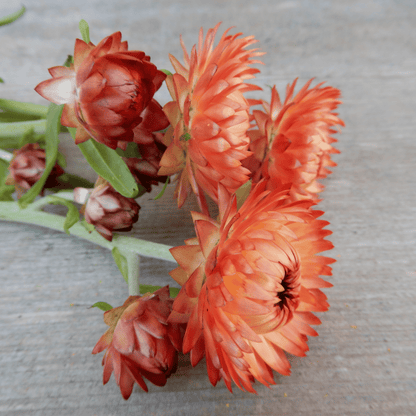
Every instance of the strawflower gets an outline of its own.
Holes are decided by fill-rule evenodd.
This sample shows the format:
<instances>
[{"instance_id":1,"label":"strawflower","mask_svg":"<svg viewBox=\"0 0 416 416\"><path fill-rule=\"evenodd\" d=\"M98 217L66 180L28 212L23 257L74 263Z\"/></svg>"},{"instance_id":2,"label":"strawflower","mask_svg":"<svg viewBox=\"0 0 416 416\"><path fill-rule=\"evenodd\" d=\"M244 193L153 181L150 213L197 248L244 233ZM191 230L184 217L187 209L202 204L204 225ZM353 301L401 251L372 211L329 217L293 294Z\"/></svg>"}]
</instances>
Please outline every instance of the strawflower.
<instances>
[{"instance_id":1,"label":"strawflower","mask_svg":"<svg viewBox=\"0 0 416 416\"><path fill-rule=\"evenodd\" d=\"M123 148L131 141L144 144L152 142L152 132L162 130L168 126L168 122L159 103L152 97L162 84L166 76L150 61L150 57L141 51L128 51L127 41L121 41L121 33L117 32L105 38L96 46L92 43L88 43L76 38L74 53L74 62L69 68L62 66L53 67L48 70L53 78L40 83L35 90L46 99L57 104L65 104L61 120L62 125L77 128L75 143L78 144L92 138L114 149L118 147Z\"/></svg>"},{"instance_id":2,"label":"strawflower","mask_svg":"<svg viewBox=\"0 0 416 416\"><path fill-rule=\"evenodd\" d=\"M109 241L112 241L113 231L131 231L134 223L138 222L140 207L134 199L125 197L120 194L107 182L99 178L95 187L92 191L82 211L87 222L95 226L96 231ZM74 198L77 203L81 199L79 195L83 195L85 188L75 188L74 193Z\"/></svg>"},{"instance_id":3,"label":"strawflower","mask_svg":"<svg viewBox=\"0 0 416 416\"><path fill-rule=\"evenodd\" d=\"M130 296L122 306L110 310L104 313L104 322L110 327L97 343L91 353L96 354L106 350L102 363L104 367L103 376L103 385L108 382L113 372L123 398L127 400L130 396L135 382L146 392L148 389L142 377L144 377L157 386L165 385L168 377L177 370L178 352L181 348L182 340L181 326L167 322L173 300L169 298L169 288L166 286L154 292L141 296Z\"/></svg>"},{"instance_id":4,"label":"strawflower","mask_svg":"<svg viewBox=\"0 0 416 416\"><path fill-rule=\"evenodd\" d=\"M8 185L14 185L19 198L25 191L30 189L41 177L45 169L46 163L46 155L45 150L40 148L39 144L35 143L30 143L25 145L21 148L13 152L13 157L9 166L9 175L5 182ZM65 172L56 162L47 179L44 187L52 187L57 185L57 178Z\"/></svg>"},{"instance_id":5,"label":"strawflower","mask_svg":"<svg viewBox=\"0 0 416 416\"><path fill-rule=\"evenodd\" d=\"M335 262L331 258L315 255L334 246L324 238L332 232L323 229L329 222L317 219L324 212L311 210L313 202L308 200L289 202L289 189L268 191L264 179L253 190L238 212L235 196L227 205L228 198L226 190L220 187L219 203L221 223L217 222L202 214L193 212L193 217L197 238L185 241L186 245L170 249L179 266L170 274L183 287L174 302L169 322L187 323L183 346L183 353L190 352L191 362L194 366L205 356L209 379L214 386L222 377L231 392L231 380L240 388L255 393L252 383L255 379L267 386L274 384L272 369L284 375L290 375L290 365L283 351L302 357L308 349L306 336L316 336L317 332L309 326L321 323L311 312L326 311L329 306L320 288L333 286L318 275L331 275L330 263Z\"/></svg>"},{"instance_id":6,"label":"strawflower","mask_svg":"<svg viewBox=\"0 0 416 416\"><path fill-rule=\"evenodd\" d=\"M310 89L311 80L307 82L294 97L294 91L297 79L292 84L288 85L284 102L282 103L275 86L272 88L270 105L267 101L262 101L264 111L258 110L252 111L259 129L250 131L251 139L250 149L254 154L243 163L252 171L252 178L256 183L262 178L268 178L268 189L276 189L288 184L292 184L291 195L292 200L311 199L318 201L318 194L325 187L317 181L332 172L327 168L336 165L331 159L331 154L340 152L330 144L338 141L331 135L337 132L333 127L337 125L344 126L343 122L334 111L340 103L340 90L329 86L323 88L321 83Z\"/></svg>"},{"instance_id":7,"label":"strawflower","mask_svg":"<svg viewBox=\"0 0 416 416\"><path fill-rule=\"evenodd\" d=\"M159 174L166 175L179 174L176 194L179 208L181 207L191 190L196 194L202 212L208 212L204 191L215 201L218 201L217 187L220 182L231 194L248 180L249 170L242 166L241 161L251 154L248 150L249 142L247 131L250 127L249 107L253 102L245 98L243 93L261 88L247 83L259 70L249 66L261 62L253 58L263 54L255 49L245 49L257 41L251 36L239 38L240 34L228 35L228 30L224 33L216 47L213 46L219 24L214 28L209 30L205 39L201 28L198 46L193 46L190 57L181 39L184 56L184 66L175 57L169 56L176 73L167 77L166 82L173 101L166 104L163 109L172 125L165 135L165 144L169 146L162 158Z\"/></svg>"}]
</instances>

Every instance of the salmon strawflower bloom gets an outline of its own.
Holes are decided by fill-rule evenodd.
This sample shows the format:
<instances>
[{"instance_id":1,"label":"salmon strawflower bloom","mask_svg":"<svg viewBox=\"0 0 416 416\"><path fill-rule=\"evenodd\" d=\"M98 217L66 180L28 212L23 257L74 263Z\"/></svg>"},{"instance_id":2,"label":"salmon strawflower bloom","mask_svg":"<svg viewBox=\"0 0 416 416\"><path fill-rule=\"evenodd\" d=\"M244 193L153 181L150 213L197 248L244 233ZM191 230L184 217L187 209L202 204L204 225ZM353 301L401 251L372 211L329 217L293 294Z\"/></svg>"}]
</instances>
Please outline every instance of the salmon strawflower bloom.
<instances>
[{"instance_id":1,"label":"salmon strawflower bloom","mask_svg":"<svg viewBox=\"0 0 416 416\"><path fill-rule=\"evenodd\" d=\"M294 91L297 80L287 87L285 102L282 103L275 86L272 88L271 102L262 102L264 111L254 110L253 113L259 130L250 131L251 139L250 149L254 153L244 164L252 171L254 183L263 178L269 178L268 188L275 189L287 184L292 184L291 196L292 200L311 199L318 201L318 194L325 187L317 181L332 172L327 168L336 165L331 159L331 154L340 152L330 145L338 140L330 136L337 131L332 128L337 125L344 126L343 122L334 111L341 102L339 98L341 94L339 90L330 86L322 87L322 83L310 88L311 80L306 83L294 97Z\"/></svg>"},{"instance_id":2,"label":"salmon strawflower bloom","mask_svg":"<svg viewBox=\"0 0 416 416\"><path fill-rule=\"evenodd\" d=\"M249 170L242 166L241 161L251 154L248 150L249 142L247 131L250 127L249 107L255 102L245 98L243 94L248 91L262 89L256 86L245 83L247 79L252 79L259 70L249 66L261 62L253 58L264 54L254 49L245 49L257 41L252 36L237 38L242 34L228 35L227 29L214 49L214 40L219 24L214 28L209 30L205 39L201 28L198 46L193 46L190 57L181 39L185 62L183 66L175 57L169 56L176 73L167 77L166 82L173 101L166 104L163 109L172 125L165 135L165 144L169 146L161 160L160 175L170 175L180 173L176 190L178 206L181 207L191 190L196 194L202 212L208 213L204 192L208 194L214 201L218 200L217 188L220 182L231 194L248 180Z\"/></svg>"},{"instance_id":3,"label":"salmon strawflower bloom","mask_svg":"<svg viewBox=\"0 0 416 416\"><path fill-rule=\"evenodd\" d=\"M104 367L103 378L103 384L107 384L113 371L116 382L120 389L123 398L127 400L130 396L135 382L144 390L149 391L143 379L143 376L157 386L165 385L169 376L176 371L178 359L178 352L181 348L182 342L181 326L167 322L173 301L169 296L169 287L165 286L152 294L147 294L143 296L130 296L122 306L110 310L104 313L104 322L110 327L97 343L91 353L96 354L107 349L102 362Z\"/></svg>"},{"instance_id":4,"label":"salmon strawflower bloom","mask_svg":"<svg viewBox=\"0 0 416 416\"><path fill-rule=\"evenodd\" d=\"M306 336L316 336L317 332L309 326L320 324L320 320L311 312L326 311L329 306L320 288L333 286L318 275L331 275L330 263L335 262L331 258L315 255L334 246L324 238L332 232L323 229L329 222L317 219L324 212L312 210L313 202L308 200L289 202L288 187L282 191L266 189L266 181L262 180L253 190L238 211L235 196L230 199L224 188L219 189L220 224L203 214L193 212L193 217L197 238L185 241L186 245L170 249L179 266L170 274L183 287L174 302L170 322L187 323L183 344L183 353L190 352L191 362L194 367L205 355L209 380L214 386L222 377L231 392L231 380L240 388L255 393L252 383L255 379L267 386L275 384L272 369L284 375L290 375L290 364L283 351L302 357L308 349Z\"/></svg>"},{"instance_id":5,"label":"salmon strawflower bloom","mask_svg":"<svg viewBox=\"0 0 416 416\"><path fill-rule=\"evenodd\" d=\"M127 41L121 41L121 33L117 32L105 38L96 46L92 43L88 43L76 38L74 53L74 63L68 68L61 65L48 69L53 78L40 83L35 89L44 98L57 104L65 104L61 119L62 125L77 128L75 141L78 145L91 137L111 148L119 147L125 149L127 143L132 141L143 144L151 143L153 139L152 133L166 128L169 123L160 106L153 96L163 83L166 75L158 69L142 51L128 51Z\"/></svg>"}]
</instances>

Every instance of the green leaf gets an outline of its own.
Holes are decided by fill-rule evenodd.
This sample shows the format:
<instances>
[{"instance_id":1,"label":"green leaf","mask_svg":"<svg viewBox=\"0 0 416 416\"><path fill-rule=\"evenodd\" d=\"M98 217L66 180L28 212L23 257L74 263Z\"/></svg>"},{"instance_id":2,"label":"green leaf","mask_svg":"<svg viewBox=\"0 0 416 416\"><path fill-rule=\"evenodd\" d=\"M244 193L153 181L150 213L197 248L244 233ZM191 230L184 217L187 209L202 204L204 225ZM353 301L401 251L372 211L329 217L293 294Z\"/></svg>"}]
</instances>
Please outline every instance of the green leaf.
<instances>
[{"instance_id":1,"label":"green leaf","mask_svg":"<svg viewBox=\"0 0 416 416\"><path fill-rule=\"evenodd\" d=\"M0 83L4 83L3 77L2 79L0 76Z\"/></svg>"},{"instance_id":2,"label":"green leaf","mask_svg":"<svg viewBox=\"0 0 416 416\"><path fill-rule=\"evenodd\" d=\"M97 174L109 182L116 191L128 198L134 198L138 196L139 188L136 182L126 164L118 154L116 151L90 138L88 141L79 144L78 146L89 164L94 169ZM75 138L76 130L75 128L68 128L73 138Z\"/></svg>"},{"instance_id":3,"label":"green leaf","mask_svg":"<svg viewBox=\"0 0 416 416\"><path fill-rule=\"evenodd\" d=\"M91 182L79 176L67 173L64 173L56 179L57 183L58 183L57 188L57 192L58 190L67 189L73 189L77 187L89 188L93 188L94 184ZM54 188L48 188L51 189L56 189Z\"/></svg>"},{"instance_id":4,"label":"green leaf","mask_svg":"<svg viewBox=\"0 0 416 416\"><path fill-rule=\"evenodd\" d=\"M15 187L12 185L1 185L0 188L0 201L14 201L12 195L15 191Z\"/></svg>"},{"instance_id":5,"label":"green leaf","mask_svg":"<svg viewBox=\"0 0 416 416\"><path fill-rule=\"evenodd\" d=\"M105 302L96 302L96 303L92 305L89 309L96 307L100 309L105 312L114 308L109 304Z\"/></svg>"},{"instance_id":6,"label":"green leaf","mask_svg":"<svg viewBox=\"0 0 416 416\"><path fill-rule=\"evenodd\" d=\"M63 108L63 105L58 105L51 103L48 110L45 138L46 138L46 147L45 151L46 155L46 164L45 169L40 179L32 186L30 190L21 197L18 202L21 208L26 208L36 197L42 190L46 181L56 162L58 151L60 124L60 120Z\"/></svg>"},{"instance_id":7,"label":"green leaf","mask_svg":"<svg viewBox=\"0 0 416 416\"><path fill-rule=\"evenodd\" d=\"M95 230L95 226L89 223L84 219L80 222L83 227L90 233Z\"/></svg>"},{"instance_id":8,"label":"green leaf","mask_svg":"<svg viewBox=\"0 0 416 416\"><path fill-rule=\"evenodd\" d=\"M172 74L169 70L163 69L161 69L159 70L167 75L172 75Z\"/></svg>"},{"instance_id":9,"label":"green leaf","mask_svg":"<svg viewBox=\"0 0 416 416\"><path fill-rule=\"evenodd\" d=\"M250 180L239 187L235 193L237 200L237 209L239 209L247 198L249 194L251 189L252 181Z\"/></svg>"},{"instance_id":10,"label":"green leaf","mask_svg":"<svg viewBox=\"0 0 416 416\"><path fill-rule=\"evenodd\" d=\"M65 199L55 196L49 196L50 203L54 205L63 205L67 207L68 209L66 217L64 224L64 230L69 236L70 234L69 229L79 221L80 215L78 209L69 201Z\"/></svg>"},{"instance_id":11,"label":"green leaf","mask_svg":"<svg viewBox=\"0 0 416 416\"><path fill-rule=\"evenodd\" d=\"M0 159L0 185L4 185L4 181L8 175L9 171L8 172L9 163L6 161L2 159Z\"/></svg>"},{"instance_id":12,"label":"green leaf","mask_svg":"<svg viewBox=\"0 0 416 416\"><path fill-rule=\"evenodd\" d=\"M167 179L161 191L154 199L155 200L156 200L160 199L163 195L170 181L170 179L168 176Z\"/></svg>"},{"instance_id":13,"label":"green leaf","mask_svg":"<svg viewBox=\"0 0 416 416\"><path fill-rule=\"evenodd\" d=\"M140 293L144 294L149 292L152 293L156 291L161 288L161 286L145 285L139 285L140 289ZM181 289L175 288L169 288L170 296L171 297L173 298L177 296L180 290Z\"/></svg>"},{"instance_id":14,"label":"green leaf","mask_svg":"<svg viewBox=\"0 0 416 416\"><path fill-rule=\"evenodd\" d=\"M58 151L57 157L57 161L58 165L62 167L64 169L66 168L67 164L65 156L60 152Z\"/></svg>"},{"instance_id":15,"label":"green leaf","mask_svg":"<svg viewBox=\"0 0 416 416\"><path fill-rule=\"evenodd\" d=\"M122 157L129 158L141 158L141 155L139 151L137 143L131 142L127 144L127 146L126 150L123 150L119 148L116 149L117 154Z\"/></svg>"},{"instance_id":16,"label":"green leaf","mask_svg":"<svg viewBox=\"0 0 416 416\"><path fill-rule=\"evenodd\" d=\"M121 253L117 247L112 248L112 254L115 261L126 283L128 283L128 266L127 259Z\"/></svg>"},{"instance_id":17,"label":"green leaf","mask_svg":"<svg viewBox=\"0 0 416 416\"><path fill-rule=\"evenodd\" d=\"M79 24L79 29L81 33L83 39L87 44L90 43L89 30L89 26L87 22L83 19L82 19Z\"/></svg>"},{"instance_id":18,"label":"green leaf","mask_svg":"<svg viewBox=\"0 0 416 416\"><path fill-rule=\"evenodd\" d=\"M22 7L19 11L12 14L6 16L0 20L0 26L1 26L12 23L13 22L23 15L25 13L26 9L23 5Z\"/></svg>"},{"instance_id":19,"label":"green leaf","mask_svg":"<svg viewBox=\"0 0 416 416\"><path fill-rule=\"evenodd\" d=\"M70 66L74 61L73 57L72 55L68 55L66 60L63 65L63 66L67 67L71 67Z\"/></svg>"}]
</instances>

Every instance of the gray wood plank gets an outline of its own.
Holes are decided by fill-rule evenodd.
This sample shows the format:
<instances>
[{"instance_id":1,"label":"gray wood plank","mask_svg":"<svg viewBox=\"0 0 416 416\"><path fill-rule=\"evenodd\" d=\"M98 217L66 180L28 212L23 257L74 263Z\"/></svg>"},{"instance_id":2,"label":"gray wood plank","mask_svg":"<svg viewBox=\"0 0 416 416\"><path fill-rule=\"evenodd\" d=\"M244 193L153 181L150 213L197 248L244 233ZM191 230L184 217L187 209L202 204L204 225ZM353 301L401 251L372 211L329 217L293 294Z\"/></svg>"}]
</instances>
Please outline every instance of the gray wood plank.
<instances>
[{"instance_id":1,"label":"gray wood plank","mask_svg":"<svg viewBox=\"0 0 416 416\"><path fill-rule=\"evenodd\" d=\"M333 158L339 165L325 182L324 201L320 204L334 234L330 238L336 247L330 254L337 259L331 281L335 287L326 290L332 308L320 316L323 323L318 329L319 337L310 339L308 356L301 359L291 356L292 376L274 376L277 384L269 389L256 382L257 396L235 390L232 396L221 381L215 388L209 383L204 362L192 369L187 357L182 357L178 371L162 389L149 384L149 394L136 388L128 402L123 400L113 378L103 388L101 356L91 356L93 346L106 328L100 311L86 308L99 299L120 306L128 292L109 252L85 241L34 226L0 222L0 415L144 415L360 415L414 416L416 405L416 277L415 140L416 64L414 40L416 36L416 5L413 0L293 1L187 1L117 2L44 0L40 2L26 2L28 12L20 22L0 28L0 76L7 82L0 85L0 97L46 103L32 88L48 77L47 68L61 64L72 50L79 20L84 17L91 25L91 37L96 41L120 29L132 48L145 50L159 67L170 69L168 52L180 58L179 33L189 47L196 42L199 27L208 28L223 20L223 29L236 25L236 30L255 35L261 49L267 52L256 84L265 87L262 98L268 97L266 84L275 85L283 92L286 84L299 76L299 86L312 77L341 89L344 103L339 111L346 124L337 144L342 153ZM196 206L191 200L183 211L175 210L172 186L164 198L155 202L149 200L158 190L138 202L143 206L133 235L176 246L194 234L188 211ZM169 284L171 264L142 258L143 283ZM61 150L69 157L69 171L81 170L94 179L68 136L62 135ZM1 2L0 13L13 11L16 2ZM166 89L157 95L162 103L170 100Z\"/></svg>"}]
</instances>

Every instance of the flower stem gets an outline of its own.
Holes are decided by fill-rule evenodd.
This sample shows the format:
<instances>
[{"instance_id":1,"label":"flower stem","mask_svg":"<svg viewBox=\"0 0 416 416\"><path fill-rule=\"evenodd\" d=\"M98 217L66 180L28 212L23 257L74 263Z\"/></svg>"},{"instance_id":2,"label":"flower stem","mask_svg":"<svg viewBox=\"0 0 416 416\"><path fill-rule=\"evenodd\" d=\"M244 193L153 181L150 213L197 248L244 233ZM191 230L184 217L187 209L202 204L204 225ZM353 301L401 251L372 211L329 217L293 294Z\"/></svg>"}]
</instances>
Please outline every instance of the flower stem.
<instances>
[{"instance_id":1,"label":"flower stem","mask_svg":"<svg viewBox=\"0 0 416 416\"><path fill-rule=\"evenodd\" d=\"M4 111L9 111L29 116L45 118L47 114L48 106L41 105L4 99L0 99L0 109Z\"/></svg>"},{"instance_id":2,"label":"flower stem","mask_svg":"<svg viewBox=\"0 0 416 416\"><path fill-rule=\"evenodd\" d=\"M131 237L114 234L112 242L106 241L98 232L94 231L90 234L79 222L70 228L70 234L89 241L111 250L116 246L121 252L126 253L132 252L144 256L176 263L169 251L170 247L166 245L147 241ZM36 225L64 232L64 226L65 218L61 216L37 210L46 205L47 197L41 199L30 205L25 209L20 209L17 202L0 202L0 220L11 221Z\"/></svg>"},{"instance_id":3,"label":"flower stem","mask_svg":"<svg viewBox=\"0 0 416 416\"><path fill-rule=\"evenodd\" d=\"M46 129L46 119L42 119L38 120L20 122L2 123L0 131L0 139L6 138L22 136L33 128L35 134L41 134L45 133Z\"/></svg>"},{"instance_id":4,"label":"flower stem","mask_svg":"<svg viewBox=\"0 0 416 416\"><path fill-rule=\"evenodd\" d=\"M134 252L130 251L123 253L126 258L128 265L128 288L130 296L136 296L140 294L139 280L140 274L140 257Z\"/></svg>"}]
</instances>

